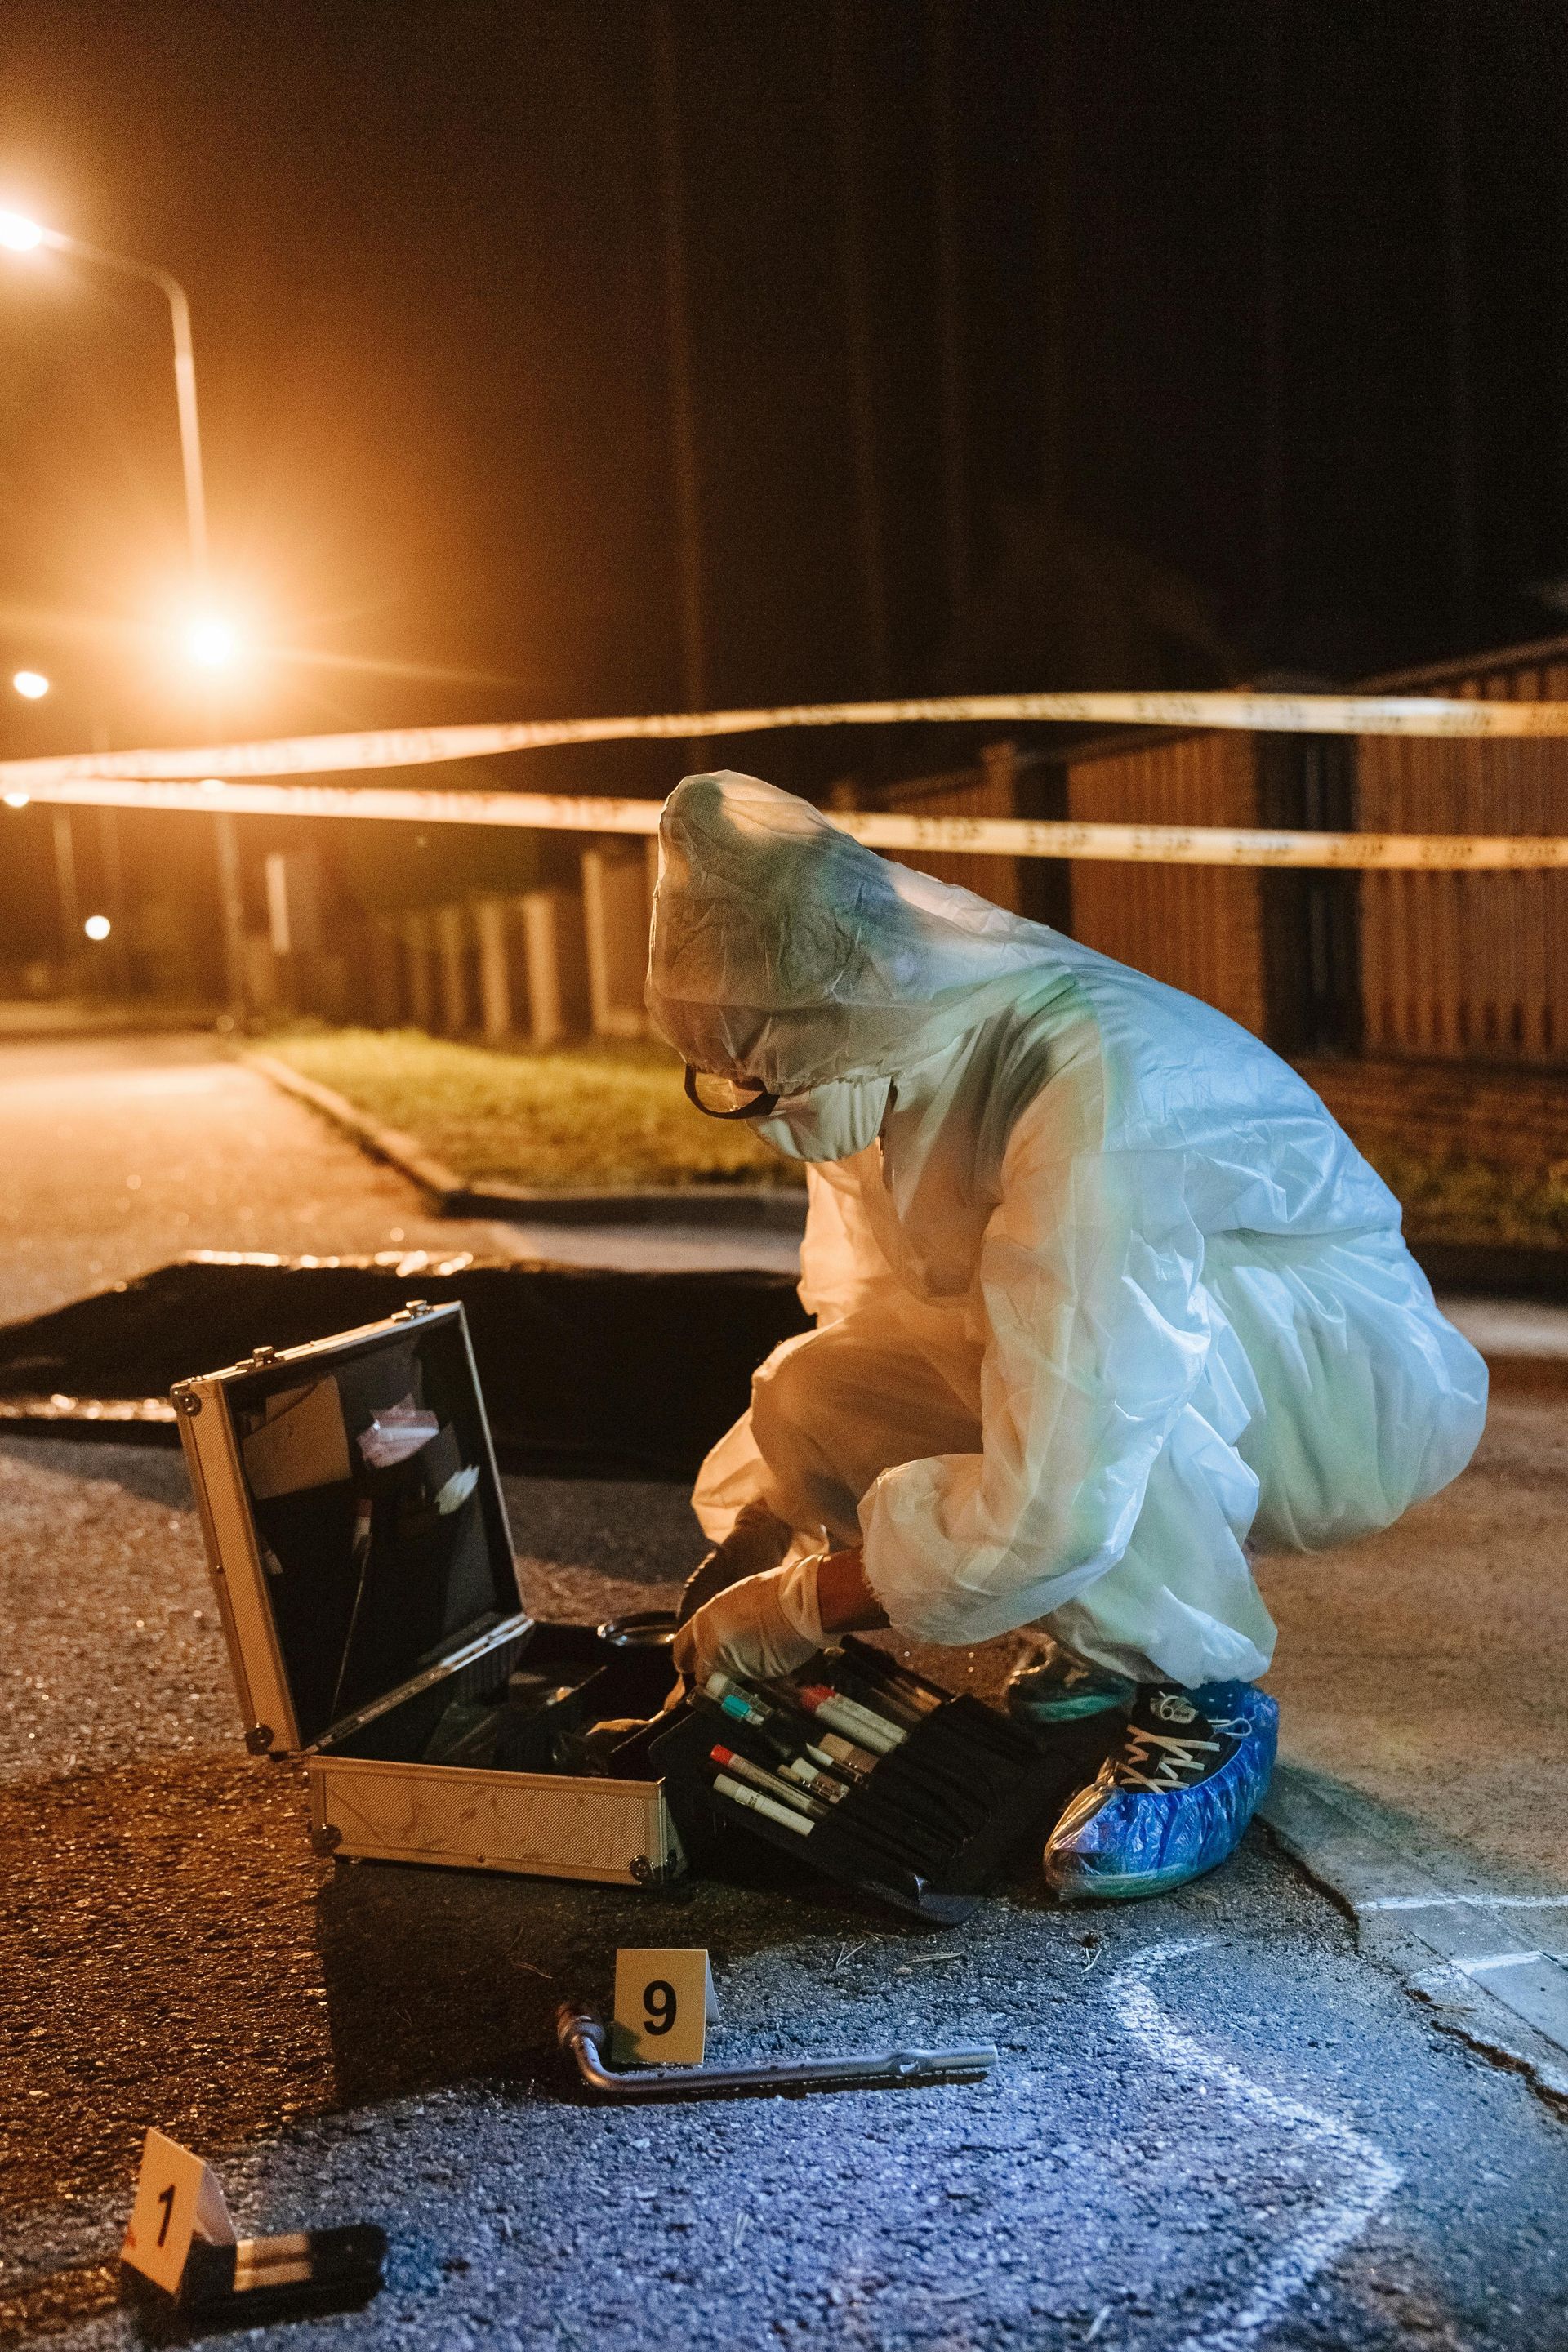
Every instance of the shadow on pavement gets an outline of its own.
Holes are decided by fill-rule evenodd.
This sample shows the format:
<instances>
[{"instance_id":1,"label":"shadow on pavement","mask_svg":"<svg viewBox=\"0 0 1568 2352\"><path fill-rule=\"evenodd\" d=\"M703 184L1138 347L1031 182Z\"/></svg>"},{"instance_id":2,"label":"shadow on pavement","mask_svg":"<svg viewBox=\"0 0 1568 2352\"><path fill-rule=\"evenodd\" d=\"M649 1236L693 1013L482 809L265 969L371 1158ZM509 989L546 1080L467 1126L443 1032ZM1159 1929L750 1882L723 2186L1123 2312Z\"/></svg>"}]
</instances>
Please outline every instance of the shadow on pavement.
<instances>
[{"instance_id":1,"label":"shadow on pavement","mask_svg":"<svg viewBox=\"0 0 1568 2352\"><path fill-rule=\"evenodd\" d=\"M0 1399L128 1401L163 1397L177 1381L237 1361L262 1341L282 1349L383 1319L416 1298L463 1301L496 1449L503 1466L594 1477L690 1480L707 1451L746 1405L752 1372L778 1341L807 1327L789 1276L742 1271L684 1274L626 1273L563 1265L463 1262L444 1269L362 1257L301 1261L217 1254L197 1255L0 1331Z\"/></svg>"},{"instance_id":2,"label":"shadow on pavement","mask_svg":"<svg viewBox=\"0 0 1568 2352\"><path fill-rule=\"evenodd\" d=\"M818 1939L826 1954L870 1928L921 1945L930 1930L834 1885L785 1857L738 1841L695 1875L656 1893L504 1875L371 1864L341 1863L317 1895L316 1922L338 2098L345 2105L370 2105L477 2076L541 2083L575 2103L583 2097L574 2071L557 2051L553 2018L562 2000L583 2000L608 2011L616 1950L621 1945L704 1946L719 1961Z\"/></svg>"},{"instance_id":3,"label":"shadow on pavement","mask_svg":"<svg viewBox=\"0 0 1568 2352\"><path fill-rule=\"evenodd\" d=\"M25 1781L0 1792L0 1879L7 1888L8 1931L0 1946L0 1990L12 2053L0 2086L0 2199L9 2207L121 2188L133 2173L145 2129L155 2124L189 2145L216 2149L334 2103L334 2083L310 1911L321 1868L305 1843L298 1775L228 1759L161 1758L154 1763Z\"/></svg>"}]
</instances>

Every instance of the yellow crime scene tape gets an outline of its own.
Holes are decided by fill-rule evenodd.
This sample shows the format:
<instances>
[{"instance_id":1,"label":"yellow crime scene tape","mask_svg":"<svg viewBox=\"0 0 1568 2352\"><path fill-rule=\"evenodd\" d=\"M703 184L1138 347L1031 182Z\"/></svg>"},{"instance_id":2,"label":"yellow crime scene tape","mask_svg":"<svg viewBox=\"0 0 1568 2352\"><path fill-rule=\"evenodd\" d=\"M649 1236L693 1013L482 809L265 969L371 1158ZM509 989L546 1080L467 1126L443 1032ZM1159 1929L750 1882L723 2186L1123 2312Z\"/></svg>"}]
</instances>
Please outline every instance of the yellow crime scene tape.
<instances>
[{"instance_id":1,"label":"yellow crime scene tape","mask_svg":"<svg viewBox=\"0 0 1568 2352\"><path fill-rule=\"evenodd\" d=\"M657 831L660 804L653 800L510 792L259 782L251 779L367 772L575 744L638 740L689 740L793 728L931 722L1037 722L1472 740L1568 737L1568 703L1205 691L995 695L790 706L671 715L481 724L298 737L202 747L76 754L0 761L0 793L13 808L27 801L130 808L644 835ZM1568 866L1568 837L1399 835L832 812L832 821L870 846L900 850L1124 862L1245 866L1393 868L1418 871L1535 870Z\"/></svg>"},{"instance_id":2,"label":"yellow crime scene tape","mask_svg":"<svg viewBox=\"0 0 1568 2352\"><path fill-rule=\"evenodd\" d=\"M1568 838L1547 836L1415 835L1016 819L989 819L834 811L829 821L868 845L881 849L1139 863L1282 867L1399 868L1416 871L1535 870L1568 866ZM642 835L656 834L662 803L650 799L386 788L216 782L86 782L45 786L36 796L42 802L149 810L385 821Z\"/></svg>"}]
</instances>

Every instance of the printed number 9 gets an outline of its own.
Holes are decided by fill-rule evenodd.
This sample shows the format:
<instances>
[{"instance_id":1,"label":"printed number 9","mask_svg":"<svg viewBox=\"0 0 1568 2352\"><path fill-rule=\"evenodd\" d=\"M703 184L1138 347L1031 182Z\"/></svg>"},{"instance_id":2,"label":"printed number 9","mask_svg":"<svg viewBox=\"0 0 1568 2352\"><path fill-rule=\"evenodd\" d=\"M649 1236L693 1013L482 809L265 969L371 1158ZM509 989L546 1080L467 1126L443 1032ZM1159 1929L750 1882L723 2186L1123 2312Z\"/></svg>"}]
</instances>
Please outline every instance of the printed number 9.
<instances>
[{"instance_id":1,"label":"printed number 9","mask_svg":"<svg viewBox=\"0 0 1568 2352\"><path fill-rule=\"evenodd\" d=\"M645 2031L651 2036L660 2036L673 2030L677 2015L677 1998L674 1987L667 1980L660 1979L650 1982L644 1990Z\"/></svg>"}]
</instances>

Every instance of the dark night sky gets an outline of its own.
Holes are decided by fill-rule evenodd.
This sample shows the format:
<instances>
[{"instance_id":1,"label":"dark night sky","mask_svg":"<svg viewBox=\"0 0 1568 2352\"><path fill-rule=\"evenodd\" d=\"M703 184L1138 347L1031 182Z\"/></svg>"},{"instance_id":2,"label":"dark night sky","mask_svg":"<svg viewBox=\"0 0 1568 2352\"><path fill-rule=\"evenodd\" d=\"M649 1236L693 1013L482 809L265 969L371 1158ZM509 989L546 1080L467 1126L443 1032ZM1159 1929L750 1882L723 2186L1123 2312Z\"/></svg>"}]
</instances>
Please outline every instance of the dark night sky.
<instances>
[{"instance_id":1,"label":"dark night sky","mask_svg":"<svg viewBox=\"0 0 1568 2352\"><path fill-rule=\"evenodd\" d=\"M1568 572L1568 315L1561 288L1568 205L1568 11L1545 0L669 0L674 142L660 142L655 0L9 0L0 35L0 201L175 270L194 301L216 572L270 650L217 716L233 731L677 707L695 681L708 701L836 697L874 690L1216 682L1288 667L1344 678L1561 625L1534 588ZM165 319L154 296L59 259L0 257L0 661L37 663L59 681L47 704L0 703L0 750L199 737L210 720L149 628L180 584L182 519ZM689 342L700 633L684 632L666 234L674 152ZM528 781L658 791L669 761L625 751L536 761ZM818 782L869 750L822 740L769 745L762 762L783 782ZM942 764L936 738L879 747L907 768Z\"/></svg>"}]
</instances>

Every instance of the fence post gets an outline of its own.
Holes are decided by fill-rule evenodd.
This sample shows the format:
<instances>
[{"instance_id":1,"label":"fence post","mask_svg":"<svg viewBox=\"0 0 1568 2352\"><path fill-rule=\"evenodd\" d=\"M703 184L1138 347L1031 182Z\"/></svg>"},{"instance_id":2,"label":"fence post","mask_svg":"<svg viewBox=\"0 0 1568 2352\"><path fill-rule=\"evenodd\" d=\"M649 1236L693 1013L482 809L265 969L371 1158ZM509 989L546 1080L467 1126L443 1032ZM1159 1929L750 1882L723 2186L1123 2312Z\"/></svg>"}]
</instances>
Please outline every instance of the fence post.
<instances>
[{"instance_id":1,"label":"fence post","mask_svg":"<svg viewBox=\"0 0 1568 2352\"><path fill-rule=\"evenodd\" d=\"M489 897L475 900L473 913L478 947L480 1024L485 1039L493 1042L510 1036L521 1025L513 1008L511 960L509 950L513 903L504 898Z\"/></svg>"},{"instance_id":2,"label":"fence post","mask_svg":"<svg viewBox=\"0 0 1568 2352\"><path fill-rule=\"evenodd\" d=\"M1016 744L1012 739L982 746L979 757L986 791L985 814L1010 817L1016 814Z\"/></svg>"},{"instance_id":3,"label":"fence post","mask_svg":"<svg viewBox=\"0 0 1568 2352\"><path fill-rule=\"evenodd\" d=\"M538 1046L551 1046L587 1026L589 990L582 896L560 887L531 890L521 899L531 1041Z\"/></svg>"},{"instance_id":4,"label":"fence post","mask_svg":"<svg viewBox=\"0 0 1568 2352\"><path fill-rule=\"evenodd\" d=\"M402 1016L404 998L396 933L388 923L373 919L366 927L365 1014L370 1026L384 1029L396 1028Z\"/></svg>"},{"instance_id":5,"label":"fence post","mask_svg":"<svg viewBox=\"0 0 1568 2352\"><path fill-rule=\"evenodd\" d=\"M447 1036L461 1036L470 1026L467 963L466 910L459 903L437 908L433 919L437 959L441 1029Z\"/></svg>"},{"instance_id":6,"label":"fence post","mask_svg":"<svg viewBox=\"0 0 1568 2352\"><path fill-rule=\"evenodd\" d=\"M430 917L426 911L418 910L406 913L403 919L408 1017L415 1026L429 1034L435 1025L430 950Z\"/></svg>"},{"instance_id":7,"label":"fence post","mask_svg":"<svg viewBox=\"0 0 1568 2352\"><path fill-rule=\"evenodd\" d=\"M617 849L588 849L583 856L584 903L592 1019L595 1035L626 1037L645 1035L647 1026L644 995L648 926L647 865L646 854Z\"/></svg>"},{"instance_id":8,"label":"fence post","mask_svg":"<svg viewBox=\"0 0 1568 2352\"><path fill-rule=\"evenodd\" d=\"M268 932L247 932L244 942L246 961L245 1000L251 1012L266 1013L280 1008L294 1012L300 1008L291 1003L286 1003L279 959Z\"/></svg>"}]
</instances>

